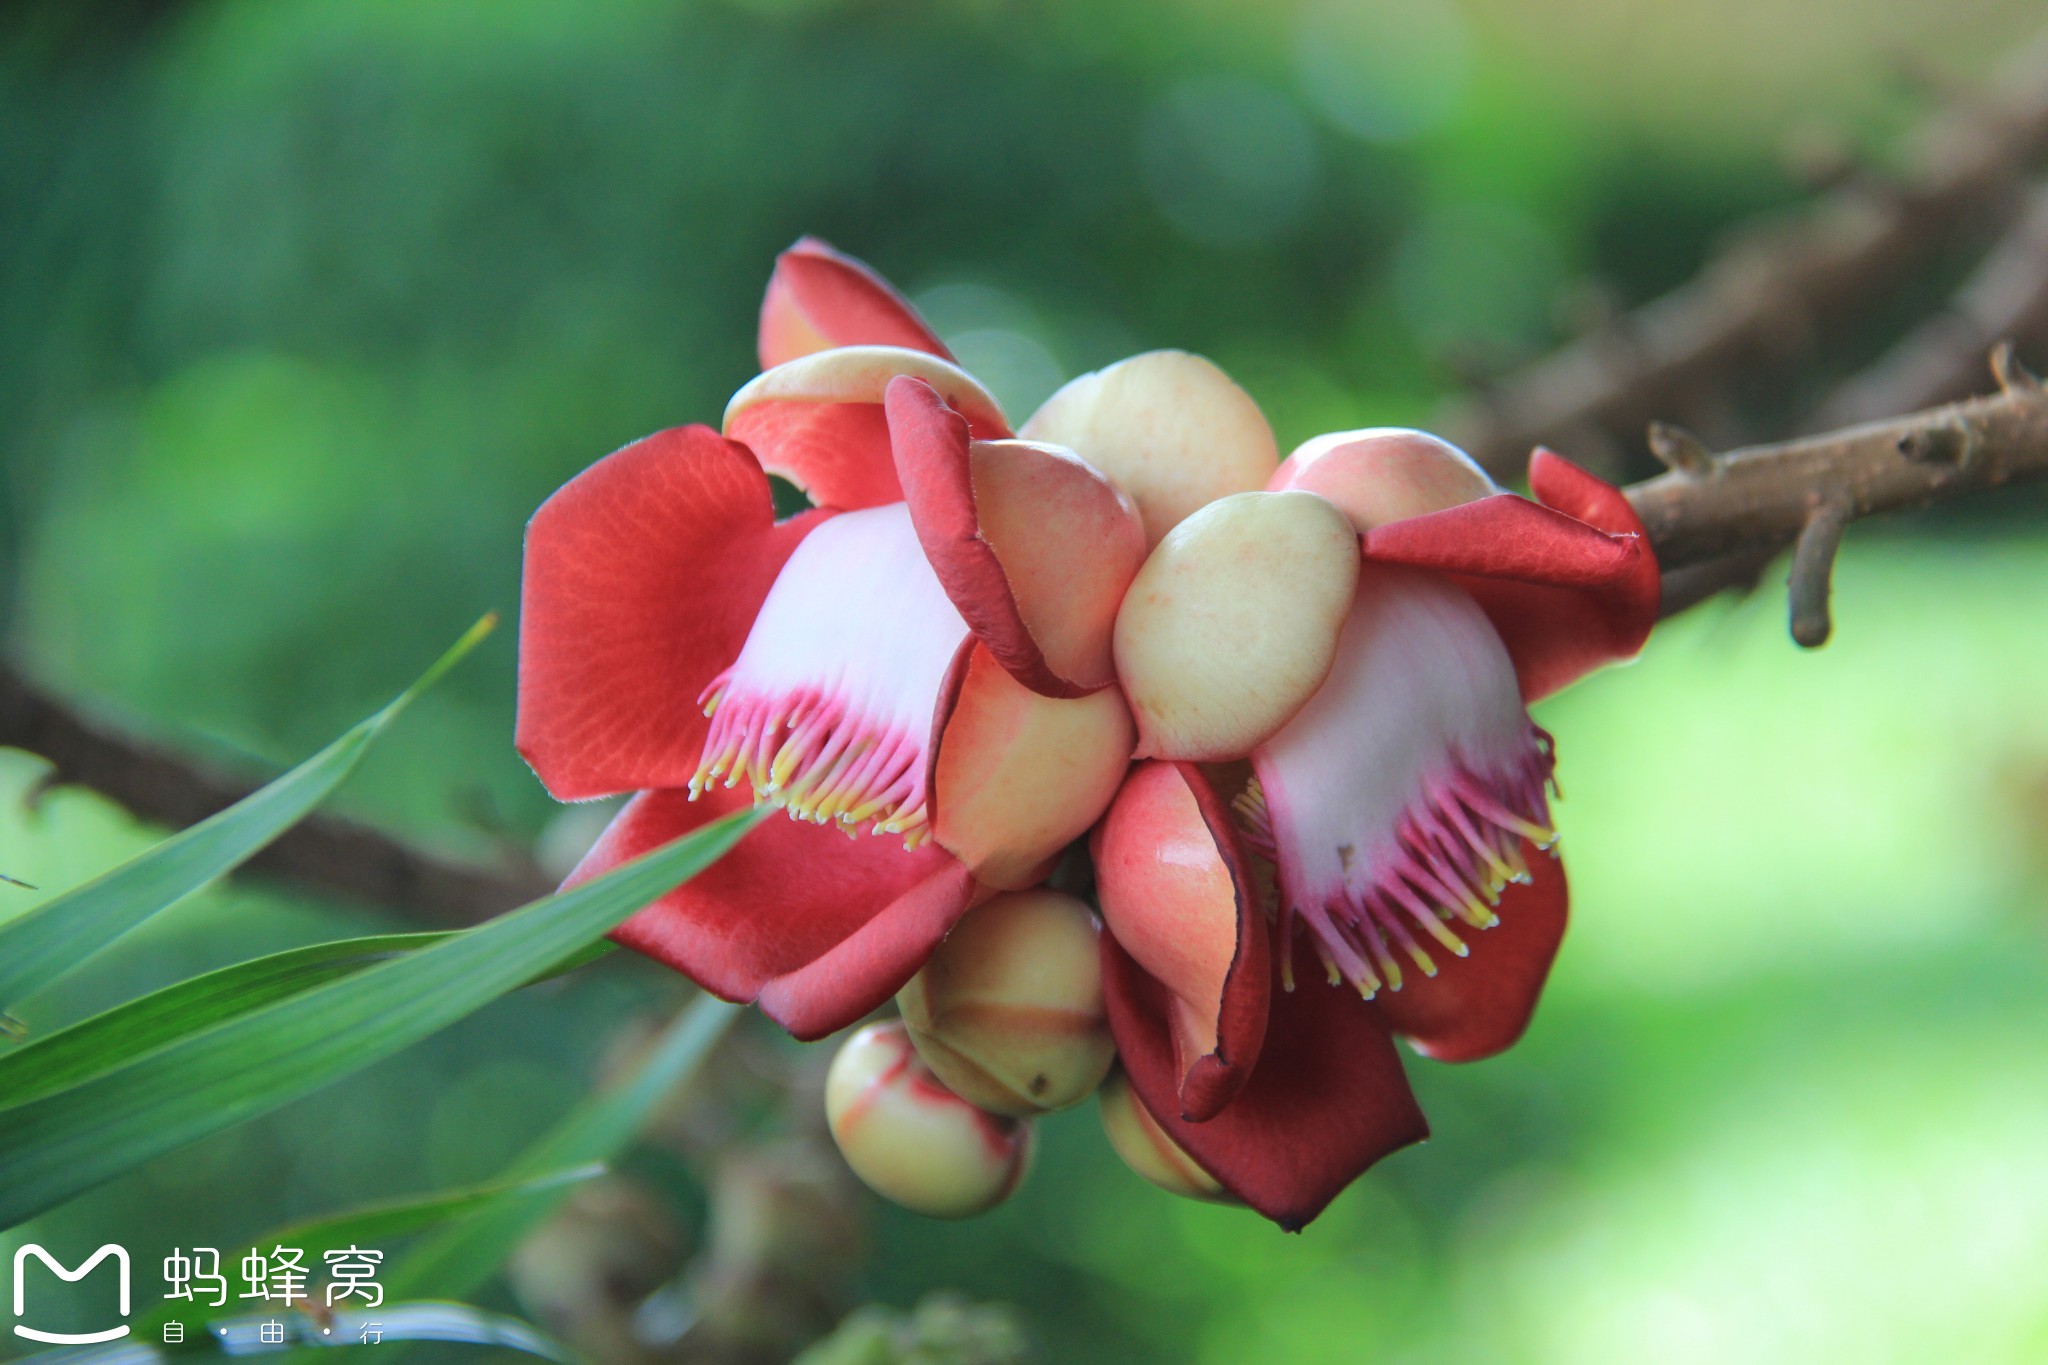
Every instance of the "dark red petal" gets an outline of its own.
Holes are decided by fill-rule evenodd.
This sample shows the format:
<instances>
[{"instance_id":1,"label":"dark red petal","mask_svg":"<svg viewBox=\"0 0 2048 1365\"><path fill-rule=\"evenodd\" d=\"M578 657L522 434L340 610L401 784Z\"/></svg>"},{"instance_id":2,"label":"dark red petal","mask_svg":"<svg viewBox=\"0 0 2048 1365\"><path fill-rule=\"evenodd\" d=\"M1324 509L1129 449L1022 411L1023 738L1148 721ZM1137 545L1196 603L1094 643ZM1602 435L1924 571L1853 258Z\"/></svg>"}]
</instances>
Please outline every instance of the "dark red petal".
<instances>
[{"instance_id":1,"label":"dark red petal","mask_svg":"<svg viewBox=\"0 0 2048 1365\"><path fill-rule=\"evenodd\" d=\"M811 963L765 984L757 997L760 1007L798 1039L810 1042L840 1030L878 1007L901 990L970 907L987 896L964 865L949 857L938 869L892 901L864 925Z\"/></svg>"},{"instance_id":2,"label":"dark red petal","mask_svg":"<svg viewBox=\"0 0 2048 1365\"><path fill-rule=\"evenodd\" d=\"M1499 922L1488 930L1464 933L1471 952L1465 959L1438 953L1435 977L1410 972L1399 991L1381 991L1376 1003L1396 1033L1408 1038L1421 1054L1445 1062L1475 1061L1504 1051L1521 1037L1535 1008L1566 928L1568 895L1562 860L1524 841L1521 852L1533 878L1528 885L1509 883L1498 907Z\"/></svg>"},{"instance_id":3,"label":"dark red petal","mask_svg":"<svg viewBox=\"0 0 2048 1365\"><path fill-rule=\"evenodd\" d=\"M1375 528L1363 537L1366 558L1447 572L1480 603L1514 659L1525 702L1549 695L1604 664L1631 657L1640 649L1656 619L1660 593L1658 568L1641 524L1620 492L1547 451L1538 451L1531 461L1532 486L1543 504L1505 493Z\"/></svg>"},{"instance_id":4,"label":"dark red petal","mask_svg":"<svg viewBox=\"0 0 2048 1365\"><path fill-rule=\"evenodd\" d=\"M1018 441L973 441L968 422L927 382L903 375L889 382L885 403L897 476L928 559L964 619L1018 683L1049 697L1074 697L1098 690L1116 679L1110 645L1118 605L1146 555L1144 529L1130 500L1093 468L1065 449Z\"/></svg>"},{"instance_id":5,"label":"dark red petal","mask_svg":"<svg viewBox=\"0 0 2048 1365\"><path fill-rule=\"evenodd\" d=\"M763 370L817 350L846 345L881 344L920 350L950 360L951 354L902 295L869 266L815 238L805 237L779 255L763 303L759 328L758 353Z\"/></svg>"},{"instance_id":6,"label":"dark red petal","mask_svg":"<svg viewBox=\"0 0 2048 1365\"><path fill-rule=\"evenodd\" d=\"M1291 1232L1313 1220L1340 1191L1381 1157L1428 1136L1428 1125L1410 1089L1390 1031L1378 1011L1347 986L1330 986L1315 976L1301 981L1291 993L1275 985L1265 1047L1247 1085L1227 1107L1206 1122L1190 1122L1179 1115L1173 1046L1165 1019L1165 991L1105 934L1105 1001L1121 1059L1138 1098L1172 1139L1235 1197Z\"/></svg>"},{"instance_id":7,"label":"dark red petal","mask_svg":"<svg viewBox=\"0 0 2048 1365\"><path fill-rule=\"evenodd\" d=\"M755 1001L802 1039L819 1038L856 1021L888 999L918 968L979 891L956 859L930 842L911 852L891 837L858 836L777 815L764 822L720 861L627 920L613 935L618 942L663 962L724 999ZM644 792L632 799L567 881L573 886L752 802L748 792L719 785L694 802L678 789Z\"/></svg>"},{"instance_id":8,"label":"dark red petal","mask_svg":"<svg viewBox=\"0 0 2048 1365\"><path fill-rule=\"evenodd\" d=\"M1159 993L1176 1094L1172 1110L1194 1122L1212 1118L1242 1090L1259 1060L1266 1033L1272 982L1269 935L1258 890L1227 807L1202 771L1193 764L1147 761L1135 766L1090 839L1098 896L1109 935Z\"/></svg>"},{"instance_id":9,"label":"dark red petal","mask_svg":"<svg viewBox=\"0 0 2048 1365\"><path fill-rule=\"evenodd\" d=\"M521 609L516 746L555 797L572 800L689 782L707 730L698 695L737 656L756 613L784 562L821 513L775 525L766 477L748 451L705 427L691 426L657 432L598 461L551 496L527 526Z\"/></svg>"}]
</instances>

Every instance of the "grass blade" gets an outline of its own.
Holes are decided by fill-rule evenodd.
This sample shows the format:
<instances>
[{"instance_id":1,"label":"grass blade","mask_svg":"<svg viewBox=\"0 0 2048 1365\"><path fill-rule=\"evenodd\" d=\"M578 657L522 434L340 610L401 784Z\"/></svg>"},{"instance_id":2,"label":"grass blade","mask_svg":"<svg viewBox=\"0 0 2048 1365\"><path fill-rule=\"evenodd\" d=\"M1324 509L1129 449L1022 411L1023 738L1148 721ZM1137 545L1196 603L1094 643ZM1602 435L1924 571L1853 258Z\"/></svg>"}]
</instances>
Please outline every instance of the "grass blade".
<instances>
[{"instance_id":1,"label":"grass blade","mask_svg":"<svg viewBox=\"0 0 2048 1365\"><path fill-rule=\"evenodd\" d=\"M722 819L606 874L426 949L247 1013L63 1090L0 1109L0 1228L9 1227L170 1149L260 1115L393 1053L464 1017L610 931L641 906L716 861L763 817L748 810Z\"/></svg>"},{"instance_id":2,"label":"grass blade","mask_svg":"<svg viewBox=\"0 0 2048 1365\"><path fill-rule=\"evenodd\" d=\"M473 648L496 624L491 614L472 627L412 687L316 755L233 806L177 834L91 882L52 899L0 927L0 1011L10 1009L163 910L242 864L311 811L353 771L372 740L416 698Z\"/></svg>"},{"instance_id":3,"label":"grass blade","mask_svg":"<svg viewBox=\"0 0 2048 1365\"><path fill-rule=\"evenodd\" d=\"M188 1036L266 1005L401 956L452 940L459 930L370 936L315 944L240 963L181 981L49 1034L17 1050L0 1053L0 1105L14 1105L72 1085ZM610 952L613 944L604 942L584 948L534 979L538 982L574 969Z\"/></svg>"}]
</instances>

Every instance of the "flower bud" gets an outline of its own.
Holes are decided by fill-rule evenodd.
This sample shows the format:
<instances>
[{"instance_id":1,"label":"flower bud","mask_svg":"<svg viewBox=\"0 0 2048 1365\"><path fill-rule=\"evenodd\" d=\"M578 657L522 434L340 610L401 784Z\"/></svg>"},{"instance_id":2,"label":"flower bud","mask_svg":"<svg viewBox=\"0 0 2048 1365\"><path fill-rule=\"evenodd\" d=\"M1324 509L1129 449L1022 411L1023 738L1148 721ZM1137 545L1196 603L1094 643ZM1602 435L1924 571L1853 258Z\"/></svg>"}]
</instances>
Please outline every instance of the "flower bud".
<instances>
[{"instance_id":1,"label":"flower bud","mask_svg":"<svg viewBox=\"0 0 2048 1365\"><path fill-rule=\"evenodd\" d=\"M1102 1084L1098 1097L1103 1128L1114 1150L1134 1172L1168 1192L1188 1198L1219 1203L1237 1202L1204 1170L1168 1136L1135 1095L1124 1073L1119 1071Z\"/></svg>"},{"instance_id":2,"label":"flower bud","mask_svg":"<svg viewBox=\"0 0 2048 1365\"><path fill-rule=\"evenodd\" d=\"M1116 670L1139 729L1138 756L1199 761L1241 759L1272 736L1310 700L1330 670L1361 571L1358 533L1337 506L1315 493L1292 491L1234 493L1196 510L1164 537L1143 564L1121 605L1112 638Z\"/></svg>"},{"instance_id":3,"label":"flower bud","mask_svg":"<svg viewBox=\"0 0 2048 1365\"><path fill-rule=\"evenodd\" d=\"M1320 435L1298 447L1270 478L1267 489L1316 492L1338 507L1361 533L1403 519L1443 510L1502 491L1468 454L1431 433L1402 428L1376 428Z\"/></svg>"},{"instance_id":4,"label":"flower bud","mask_svg":"<svg viewBox=\"0 0 2048 1365\"><path fill-rule=\"evenodd\" d=\"M897 999L916 1050L944 1084L979 1108L1008 1116L1025 1117L1075 1105L1096 1089L1114 1058L1114 1048L1104 1011L1097 924L1084 903L1061 892L1041 888L999 895L963 918Z\"/></svg>"},{"instance_id":5,"label":"flower bud","mask_svg":"<svg viewBox=\"0 0 2048 1365\"><path fill-rule=\"evenodd\" d=\"M872 1190L911 1210L934 1218L963 1218L984 1212L1010 1196L1028 1168L1032 1143L1029 1124L980 1111L942 1085L918 1056L901 1022L891 1021L866 1026L848 1039L834 1059L826 1081L826 1111L831 1132L848 1165Z\"/></svg>"}]
</instances>

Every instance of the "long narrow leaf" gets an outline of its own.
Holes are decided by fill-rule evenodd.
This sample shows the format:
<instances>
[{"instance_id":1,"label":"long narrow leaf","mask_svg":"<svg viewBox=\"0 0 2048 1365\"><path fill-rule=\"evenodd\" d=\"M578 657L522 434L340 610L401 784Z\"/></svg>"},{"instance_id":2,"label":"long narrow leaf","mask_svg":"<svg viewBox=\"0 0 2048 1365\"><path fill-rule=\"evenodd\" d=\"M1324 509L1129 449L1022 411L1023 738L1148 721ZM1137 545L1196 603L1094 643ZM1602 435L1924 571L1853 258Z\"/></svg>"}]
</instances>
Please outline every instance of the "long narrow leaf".
<instances>
[{"instance_id":1,"label":"long narrow leaf","mask_svg":"<svg viewBox=\"0 0 2048 1365\"><path fill-rule=\"evenodd\" d=\"M182 981L49 1034L16 1051L0 1052L0 1105L17 1105L112 1069L158 1048L263 1006L400 956L452 940L460 930L370 936L315 944L240 963ZM534 979L544 980L577 968L612 950L612 944L602 943L584 948Z\"/></svg>"},{"instance_id":2,"label":"long narrow leaf","mask_svg":"<svg viewBox=\"0 0 2048 1365\"><path fill-rule=\"evenodd\" d=\"M310 812L352 772L372 740L418 696L473 648L495 626L495 615L482 618L408 690L319 753L231 807L175 835L107 873L0 926L0 1010L8 1009L45 987L145 921L242 864Z\"/></svg>"},{"instance_id":3,"label":"long narrow leaf","mask_svg":"<svg viewBox=\"0 0 2048 1365\"><path fill-rule=\"evenodd\" d=\"M590 1162L612 1163L623 1151L658 1103L691 1078L743 1010L706 994L678 1016L658 1038L633 1075L622 1084L583 1103L517 1158L505 1173L510 1177ZM544 1219L566 1191L556 1191L542 1197L501 1205L454 1225L410 1251L387 1278L392 1292L402 1297L464 1297L475 1291L497 1270L520 1240Z\"/></svg>"},{"instance_id":4,"label":"long narrow leaf","mask_svg":"<svg viewBox=\"0 0 2048 1365\"><path fill-rule=\"evenodd\" d=\"M260 1115L418 1041L480 1008L615 927L638 908L715 861L759 821L760 811L731 815L604 875L426 949L250 1012L76 1085L11 1107L0 1105L0 1228L9 1227L164 1152Z\"/></svg>"}]
</instances>

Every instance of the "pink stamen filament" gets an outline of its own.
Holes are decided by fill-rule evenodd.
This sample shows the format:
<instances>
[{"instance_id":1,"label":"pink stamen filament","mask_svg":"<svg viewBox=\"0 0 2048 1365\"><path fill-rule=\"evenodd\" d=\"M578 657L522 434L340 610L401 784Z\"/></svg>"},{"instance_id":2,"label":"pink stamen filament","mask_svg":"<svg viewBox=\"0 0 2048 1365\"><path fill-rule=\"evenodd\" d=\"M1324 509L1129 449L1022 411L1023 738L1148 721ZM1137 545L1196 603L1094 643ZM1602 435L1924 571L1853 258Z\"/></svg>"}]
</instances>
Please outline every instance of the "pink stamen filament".
<instances>
[{"instance_id":1,"label":"pink stamen filament","mask_svg":"<svg viewBox=\"0 0 2048 1365\"><path fill-rule=\"evenodd\" d=\"M729 673L715 680L700 699L712 724L698 768L688 785L692 800L721 776L728 788L746 780L752 787L756 803L781 807L793 818L824 825L835 824L851 836L864 824L875 834L902 834L909 849L928 838L924 745L918 739L838 698L811 691L791 696L735 695Z\"/></svg>"},{"instance_id":2,"label":"pink stamen filament","mask_svg":"<svg viewBox=\"0 0 2048 1365\"><path fill-rule=\"evenodd\" d=\"M1400 990L1402 974L1395 947L1426 975L1435 976L1437 966L1411 929L1417 925L1445 949L1463 958L1470 948L1449 923L1454 918L1480 932L1499 922L1491 910L1507 883L1531 880L1521 847L1525 840L1546 850L1557 841L1547 798L1555 789L1552 737L1532 724L1529 744L1505 771L1481 772L1456 757L1407 809L1364 886L1350 882L1325 905L1282 905L1280 935L1283 985L1291 990L1291 923L1299 918L1332 980L1347 980L1369 1000L1382 988ZM1256 780L1232 802L1246 843L1266 857L1276 845L1267 800Z\"/></svg>"}]
</instances>

